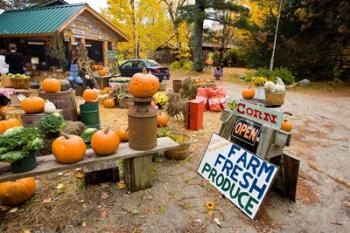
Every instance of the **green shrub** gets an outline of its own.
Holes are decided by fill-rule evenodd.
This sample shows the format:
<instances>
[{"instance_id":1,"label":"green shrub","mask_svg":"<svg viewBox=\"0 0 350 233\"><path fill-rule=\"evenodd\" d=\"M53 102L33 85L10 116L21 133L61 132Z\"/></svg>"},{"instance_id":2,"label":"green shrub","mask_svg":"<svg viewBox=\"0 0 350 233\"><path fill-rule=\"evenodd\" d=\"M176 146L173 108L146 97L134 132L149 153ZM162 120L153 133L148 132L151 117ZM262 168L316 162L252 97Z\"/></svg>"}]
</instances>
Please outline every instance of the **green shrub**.
<instances>
[{"instance_id":1,"label":"green shrub","mask_svg":"<svg viewBox=\"0 0 350 233\"><path fill-rule=\"evenodd\" d=\"M188 60L183 60L179 61L176 61L170 64L169 67L172 69L178 69L191 70L193 65L192 61Z\"/></svg>"},{"instance_id":2,"label":"green shrub","mask_svg":"<svg viewBox=\"0 0 350 233\"><path fill-rule=\"evenodd\" d=\"M295 82L295 78L291 72L286 68L281 67L275 69L271 72L268 68L258 68L256 71L247 73L245 77L245 81L247 82L251 82L252 78L258 76L264 77L271 81L276 82L277 77L281 78L285 85L289 85Z\"/></svg>"}]
</instances>

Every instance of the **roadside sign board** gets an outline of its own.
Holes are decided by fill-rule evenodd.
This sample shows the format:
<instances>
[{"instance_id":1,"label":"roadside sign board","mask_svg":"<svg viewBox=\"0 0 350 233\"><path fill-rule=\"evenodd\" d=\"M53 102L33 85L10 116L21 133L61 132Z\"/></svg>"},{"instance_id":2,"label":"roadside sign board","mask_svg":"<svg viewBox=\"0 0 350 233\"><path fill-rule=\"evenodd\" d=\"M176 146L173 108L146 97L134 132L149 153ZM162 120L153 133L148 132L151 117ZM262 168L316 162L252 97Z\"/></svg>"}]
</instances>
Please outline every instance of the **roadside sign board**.
<instances>
[{"instance_id":1,"label":"roadside sign board","mask_svg":"<svg viewBox=\"0 0 350 233\"><path fill-rule=\"evenodd\" d=\"M263 106L252 104L244 101L240 101L237 105L236 111L237 111L240 116L244 117L262 124L265 124L270 126L275 129L280 129L281 127L282 122L283 118L283 113L278 111L263 107Z\"/></svg>"},{"instance_id":2,"label":"roadside sign board","mask_svg":"<svg viewBox=\"0 0 350 233\"><path fill-rule=\"evenodd\" d=\"M257 150L260 135L262 127L262 124L260 124L242 117L238 117L235 124L231 134L231 141L232 141L238 144L251 152L255 153Z\"/></svg>"},{"instance_id":3,"label":"roadside sign board","mask_svg":"<svg viewBox=\"0 0 350 233\"><path fill-rule=\"evenodd\" d=\"M278 167L268 162L249 152L238 145L230 142L216 134L213 134L197 171L203 178L207 180L237 207L249 217L254 220L266 195L278 171Z\"/></svg>"}]
</instances>

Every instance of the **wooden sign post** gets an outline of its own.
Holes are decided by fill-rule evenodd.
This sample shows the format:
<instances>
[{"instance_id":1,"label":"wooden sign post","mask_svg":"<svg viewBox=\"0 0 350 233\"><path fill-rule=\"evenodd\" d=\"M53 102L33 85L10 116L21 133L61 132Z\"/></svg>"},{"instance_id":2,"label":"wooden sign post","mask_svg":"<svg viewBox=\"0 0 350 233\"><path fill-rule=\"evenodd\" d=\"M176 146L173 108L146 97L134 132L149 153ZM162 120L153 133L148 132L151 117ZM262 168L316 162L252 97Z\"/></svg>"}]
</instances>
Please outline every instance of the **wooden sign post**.
<instances>
[{"instance_id":1,"label":"wooden sign post","mask_svg":"<svg viewBox=\"0 0 350 233\"><path fill-rule=\"evenodd\" d=\"M278 167L268 162L249 152L238 145L230 142L216 134L213 134L198 169L198 173L207 180L237 207L253 220L255 218L266 195L278 171Z\"/></svg>"}]
</instances>

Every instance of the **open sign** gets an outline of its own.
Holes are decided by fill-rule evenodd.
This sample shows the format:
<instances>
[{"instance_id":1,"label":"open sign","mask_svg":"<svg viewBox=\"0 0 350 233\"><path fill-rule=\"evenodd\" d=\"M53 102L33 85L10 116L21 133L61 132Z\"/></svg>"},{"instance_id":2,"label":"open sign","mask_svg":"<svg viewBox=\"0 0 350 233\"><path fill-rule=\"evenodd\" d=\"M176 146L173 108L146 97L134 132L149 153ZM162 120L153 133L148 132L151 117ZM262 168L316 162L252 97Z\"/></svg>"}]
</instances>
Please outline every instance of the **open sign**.
<instances>
[{"instance_id":1,"label":"open sign","mask_svg":"<svg viewBox=\"0 0 350 233\"><path fill-rule=\"evenodd\" d=\"M262 127L262 125L244 118L239 117L236 122L231 135L239 145L242 141L243 142L242 146L247 146L243 144L245 143L249 145L247 149L249 149L253 152L253 148L256 149L259 139L260 134Z\"/></svg>"}]
</instances>

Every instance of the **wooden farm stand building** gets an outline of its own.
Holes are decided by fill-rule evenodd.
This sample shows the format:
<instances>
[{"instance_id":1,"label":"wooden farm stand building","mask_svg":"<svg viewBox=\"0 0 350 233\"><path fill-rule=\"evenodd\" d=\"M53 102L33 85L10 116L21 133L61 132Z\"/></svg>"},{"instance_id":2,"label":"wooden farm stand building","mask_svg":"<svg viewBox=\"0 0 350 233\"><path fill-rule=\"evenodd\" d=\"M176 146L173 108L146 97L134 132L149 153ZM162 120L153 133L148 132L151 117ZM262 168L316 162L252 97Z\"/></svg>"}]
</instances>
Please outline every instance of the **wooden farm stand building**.
<instances>
[{"instance_id":1,"label":"wooden farm stand building","mask_svg":"<svg viewBox=\"0 0 350 233\"><path fill-rule=\"evenodd\" d=\"M72 46L78 42L84 43L88 51L88 56L98 64L107 65L108 59L107 57L108 51L113 50L119 42L125 42L129 40L127 36L117 28L86 4L68 4L64 1L49 1L48 3L27 8L20 10L12 10L3 12L0 16L0 49L7 48L9 43L16 43L19 52L24 55L26 63L31 64L34 60L37 65L36 69L41 70L46 70L55 65L48 55L49 53L49 44L51 40L57 36L63 39L64 49L67 56Z\"/></svg>"}]
</instances>

